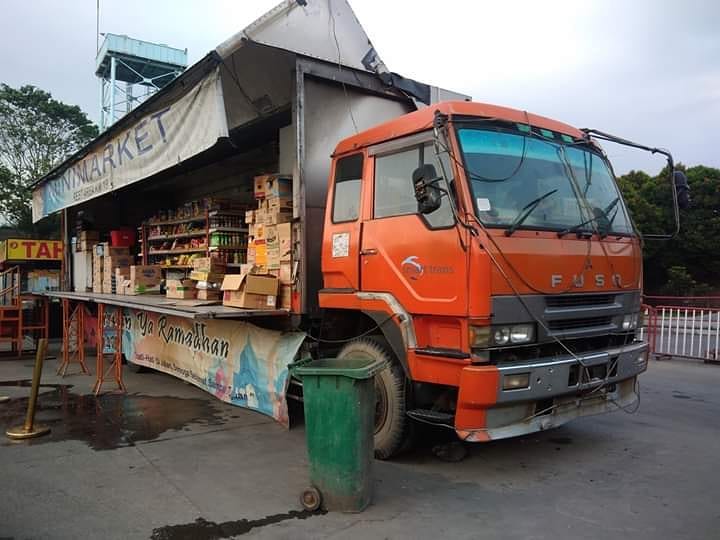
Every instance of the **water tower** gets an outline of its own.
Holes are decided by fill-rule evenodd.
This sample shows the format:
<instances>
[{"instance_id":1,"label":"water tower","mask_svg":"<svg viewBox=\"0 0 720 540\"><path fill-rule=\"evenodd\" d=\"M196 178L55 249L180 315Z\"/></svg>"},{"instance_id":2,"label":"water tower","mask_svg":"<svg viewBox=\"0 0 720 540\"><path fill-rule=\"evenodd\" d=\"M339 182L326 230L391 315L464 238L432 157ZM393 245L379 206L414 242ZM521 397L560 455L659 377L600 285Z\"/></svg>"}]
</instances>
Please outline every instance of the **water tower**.
<instances>
[{"instance_id":1,"label":"water tower","mask_svg":"<svg viewBox=\"0 0 720 540\"><path fill-rule=\"evenodd\" d=\"M96 57L96 74L101 80L100 102L101 106L100 121L100 130L104 130L145 100L151 95L165 86L185 70L187 66L187 49L183 50L159 44L134 39L127 36L107 33Z\"/></svg>"}]
</instances>

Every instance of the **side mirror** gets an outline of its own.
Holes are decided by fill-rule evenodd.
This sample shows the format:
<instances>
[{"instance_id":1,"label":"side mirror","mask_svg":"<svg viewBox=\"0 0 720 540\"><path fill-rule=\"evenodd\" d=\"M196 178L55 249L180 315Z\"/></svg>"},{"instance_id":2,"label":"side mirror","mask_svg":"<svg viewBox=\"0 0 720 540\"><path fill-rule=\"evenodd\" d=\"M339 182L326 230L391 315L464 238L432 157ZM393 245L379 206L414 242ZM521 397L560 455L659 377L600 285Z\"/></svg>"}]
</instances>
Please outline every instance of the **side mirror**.
<instances>
[{"instance_id":1,"label":"side mirror","mask_svg":"<svg viewBox=\"0 0 720 540\"><path fill-rule=\"evenodd\" d=\"M685 209L689 208L691 202L689 185L685 174L681 171L675 170L673 174L674 188L677 195L678 208Z\"/></svg>"},{"instance_id":2,"label":"side mirror","mask_svg":"<svg viewBox=\"0 0 720 540\"><path fill-rule=\"evenodd\" d=\"M441 206L442 191L436 184L441 180L438 176L434 166L430 164L419 166L412 175L415 197L418 203L418 212L422 214L428 214L433 212Z\"/></svg>"}]
</instances>

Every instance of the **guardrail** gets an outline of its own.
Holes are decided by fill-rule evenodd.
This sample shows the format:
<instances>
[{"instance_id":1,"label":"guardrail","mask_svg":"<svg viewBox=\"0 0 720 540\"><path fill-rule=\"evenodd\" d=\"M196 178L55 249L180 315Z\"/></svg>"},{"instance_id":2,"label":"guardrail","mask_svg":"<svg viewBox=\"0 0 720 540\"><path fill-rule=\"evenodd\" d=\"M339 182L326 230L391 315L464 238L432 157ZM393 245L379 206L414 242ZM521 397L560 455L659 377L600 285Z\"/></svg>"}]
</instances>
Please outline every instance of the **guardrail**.
<instances>
[{"instance_id":1,"label":"guardrail","mask_svg":"<svg viewBox=\"0 0 720 540\"><path fill-rule=\"evenodd\" d=\"M645 304L642 309L644 317L642 326L638 330L639 338L650 343L650 353L657 358L668 357L676 357L698 359L708 362L720 362L720 308L712 307L696 307L685 305L662 305L652 306Z\"/></svg>"}]
</instances>

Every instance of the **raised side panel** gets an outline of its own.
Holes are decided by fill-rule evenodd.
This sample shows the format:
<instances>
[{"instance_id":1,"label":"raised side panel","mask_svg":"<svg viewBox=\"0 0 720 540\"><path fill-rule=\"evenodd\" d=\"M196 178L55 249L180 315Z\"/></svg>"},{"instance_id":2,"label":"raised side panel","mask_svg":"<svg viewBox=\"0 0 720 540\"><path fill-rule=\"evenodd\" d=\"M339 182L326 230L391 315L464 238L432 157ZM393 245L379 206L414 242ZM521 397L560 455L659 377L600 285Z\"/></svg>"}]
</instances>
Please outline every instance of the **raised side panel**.
<instances>
[{"instance_id":1,"label":"raised side panel","mask_svg":"<svg viewBox=\"0 0 720 540\"><path fill-rule=\"evenodd\" d=\"M413 109L411 104L363 92L355 87L345 86L308 77L298 78L298 102L295 108L297 118L301 125L297 127L298 138L299 174L302 186L302 202L305 210L300 212L305 234L302 249L301 274L304 278L305 287L303 291L303 313L314 313L317 309L317 294L322 282L321 277L320 254L323 238L322 233L332 153L339 140L392 118L402 115Z\"/></svg>"}]
</instances>

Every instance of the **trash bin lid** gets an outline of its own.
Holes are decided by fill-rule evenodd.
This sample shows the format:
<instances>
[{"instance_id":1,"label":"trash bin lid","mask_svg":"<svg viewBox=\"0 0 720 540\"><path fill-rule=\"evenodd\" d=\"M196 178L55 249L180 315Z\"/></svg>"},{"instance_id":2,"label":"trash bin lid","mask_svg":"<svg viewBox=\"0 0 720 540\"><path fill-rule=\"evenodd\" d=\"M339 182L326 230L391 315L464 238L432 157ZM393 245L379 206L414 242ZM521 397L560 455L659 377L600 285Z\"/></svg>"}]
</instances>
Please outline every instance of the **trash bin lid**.
<instances>
[{"instance_id":1,"label":"trash bin lid","mask_svg":"<svg viewBox=\"0 0 720 540\"><path fill-rule=\"evenodd\" d=\"M355 379L367 379L372 377L387 366L386 361L357 356L348 356L341 359L333 358L313 360L307 363L294 368L293 372L301 378L306 375L325 376L343 376Z\"/></svg>"}]
</instances>

